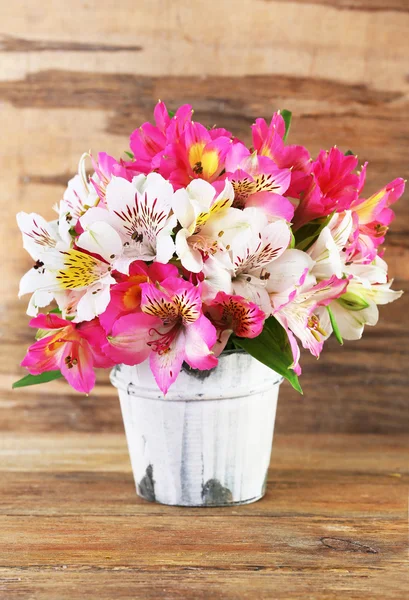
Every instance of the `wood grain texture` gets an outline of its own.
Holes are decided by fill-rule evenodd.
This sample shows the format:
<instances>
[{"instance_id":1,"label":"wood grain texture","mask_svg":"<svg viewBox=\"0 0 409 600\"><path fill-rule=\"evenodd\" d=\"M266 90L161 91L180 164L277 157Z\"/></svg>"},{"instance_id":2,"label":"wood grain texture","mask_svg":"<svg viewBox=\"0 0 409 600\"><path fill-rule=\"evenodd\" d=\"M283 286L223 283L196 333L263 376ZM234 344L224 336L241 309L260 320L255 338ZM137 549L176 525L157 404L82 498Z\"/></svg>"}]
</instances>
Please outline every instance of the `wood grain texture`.
<instances>
[{"instance_id":1,"label":"wood grain texture","mask_svg":"<svg viewBox=\"0 0 409 600\"><path fill-rule=\"evenodd\" d=\"M353 11L374 12L409 12L409 6L406 0L390 0L386 2L383 0L296 0L297 4L315 4L341 11ZM280 0L285 3L287 0ZM268 2L272 0L263 0Z\"/></svg>"},{"instance_id":2,"label":"wood grain texture","mask_svg":"<svg viewBox=\"0 0 409 600\"><path fill-rule=\"evenodd\" d=\"M52 219L52 205L59 199L84 149L104 150L119 156L127 146L130 131L150 116L158 97L167 101L171 109L186 101L194 104L196 117L208 124L222 123L249 142L249 127L257 114L267 117L277 108L289 107L295 114L289 140L307 145L313 154L335 143L344 150L351 148L364 161L369 159L368 192L372 192L396 176L409 176L409 86L407 60L409 49L407 3L397 0L385 6L379 2L330 0L321 2L244 0L233 14L229 0L208 0L205 12L218 18L205 19L203 9L185 1L122 2L113 13L109 4L73 0L69 11L61 0L56 0L46 13L23 0L16 0L4 16L0 33L0 125L6 143L0 147L0 164L2 184L1 205L2 290L0 324L2 338L0 372L1 430L44 430L50 425L63 429L66 423L75 430L119 430L121 419L105 374L95 393L88 401L73 394L61 382L19 393L19 401L8 387L23 371L17 366L32 338L24 313L26 298L16 302L18 279L32 263L21 247L14 217L16 210L37 211ZM405 295L398 303L381 309L381 321L376 329L367 328L363 340L340 347L331 339L319 362L304 355L303 399L283 385L278 412L278 425L283 431L372 432L388 433L407 432L409 422L408 395L409 301ZM409 208L406 194L397 207L397 217L389 234L386 257L397 289L409 289Z\"/></svg>"},{"instance_id":3,"label":"wood grain texture","mask_svg":"<svg viewBox=\"0 0 409 600\"><path fill-rule=\"evenodd\" d=\"M48 433L43 435L4 434L0 443L0 590L7 599L75 600L81 598L177 598L234 599L275 598L280 599L403 598L408 585L407 530L408 440L403 436L393 438L370 436L276 435L266 497L256 504L232 508L186 509L150 504L136 497L123 434L68 433L63 436Z\"/></svg>"}]
</instances>

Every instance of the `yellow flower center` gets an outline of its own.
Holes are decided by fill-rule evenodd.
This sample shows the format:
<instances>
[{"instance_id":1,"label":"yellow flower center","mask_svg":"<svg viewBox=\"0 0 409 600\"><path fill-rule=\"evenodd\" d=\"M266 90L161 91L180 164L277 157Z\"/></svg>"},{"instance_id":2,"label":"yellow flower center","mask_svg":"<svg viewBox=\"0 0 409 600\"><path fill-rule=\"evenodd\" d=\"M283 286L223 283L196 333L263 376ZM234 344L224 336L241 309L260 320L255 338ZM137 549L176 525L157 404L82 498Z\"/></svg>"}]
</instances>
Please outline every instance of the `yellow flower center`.
<instances>
[{"instance_id":1,"label":"yellow flower center","mask_svg":"<svg viewBox=\"0 0 409 600\"><path fill-rule=\"evenodd\" d=\"M97 281L105 274L111 270L111 267L91 256L77 250L70 250L61 253L64 255L64 267L58 271L56 278L61 288L66 289L76 289L85 288L91 285Z\"/></svg>"}]
</instances>

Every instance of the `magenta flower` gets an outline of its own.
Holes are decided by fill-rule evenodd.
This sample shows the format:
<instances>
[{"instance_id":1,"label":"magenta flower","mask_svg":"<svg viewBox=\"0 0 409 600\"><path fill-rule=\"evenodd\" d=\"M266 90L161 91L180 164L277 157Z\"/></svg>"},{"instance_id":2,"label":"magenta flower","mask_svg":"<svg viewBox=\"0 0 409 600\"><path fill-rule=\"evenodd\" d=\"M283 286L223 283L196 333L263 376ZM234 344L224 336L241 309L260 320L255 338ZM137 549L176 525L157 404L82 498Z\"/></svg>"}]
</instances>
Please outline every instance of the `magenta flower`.
<instances>
[{"instance_id":1,"label":"magenta flower","mask_svg":"<svg viewBox=\"0 0 409 600\"><path fill-rule=\"evenodd\" d=\"M312 175L310 184L305 194L301 199L294 216L294 228L297 229L311 220L327 216L334 212L341 212L350 208L353 202L358 198L359 176L353 172L357 166L357 158L351 155L346 156L334 146L329 152L321 151L317 159L312 164Z\"/></svg>"},{"instance_id":2,"label":"magenta flower","mask_svg":"<svg viewBox=\"0 0 409 600\"><path fill-rule=\"evenodd\" d=\"M256 119L255 123L252 127L253 143L255 149L259 155L267 157L274 161L279 169L291 169L291 179L287 190L286 195L293 198L299 198L301 194L309 184L309 176L311 172L311 161L309 152L303 146L297 145L285 145L283 138L285 134L285 123L283 118L280 113L274 113L269 126L263 118Z\"/></svg>"},{"instance_id":3,"label":"magenta flower","mask_svg":"<svg viewBox=\"0 0 409 600\"><path fill-rule=\"evenodd\" d=\"M190 105L183 105L176 111L175 116L171 118L165 105L163 102L158 102L154 110L154 116L156 125L146 122L132 133L130 139L130 147L134 156L134 160L129 163L124 163L130 168L134 168L139 173L147 174L154 170L158 170L162 175L161 162L163 161L165 148L172 143L177 143L185 124L190 121L192 113L192 109Z\"/></svg>"},{"instance_id":4,"label":"magenta flower","mask_svg":"<svg viewBox=\"0 0 409 600\"><path fill-rule=\"evenodd\" d=\"M224 160L232 144L231 134L223 129L208 129L199 123L188 122L185 124L183 132L178 143L169 144L166 148L164 161L161 165L161 173L170 180L175 188L185 187L194 179L203 179L210 182L215 181L225 168Z\"/></svg>"},{"instance_id":5,"label":"magenta flower","mask_svg":"<svg viewBox=\"0 0 409 600\"><path fill-rule=\"evenodd\" d=\"M224 349L231 334L234 334L239 337L252 338L257 337L262 331L266 316L262 310L254 303L248 301L241 296L227 294L223 292L219 292L211 304L206 309L206 315L216 327L217 335L217 340L213 350L217 357Z\"/></svg>"},{"instance_id":6,"label":"magenta flower","mask_svg":"<svg viewBox=\"0 0 409 600\"><path fill-rule=\"evenodd\" d=\"M176 266L169 264L164 264L155 262L149 265L142 261L136 261L131 264L129 271L129 276L117 273L116 278L120 277L120 281L111 287L111 292L110 301L105 312L99 316L100 322L107 333L110 333L115 322L121 317L134 312L140 312L142 291L141 284L149 281L154 282L160 282L171 276L175 277L179 274Z\"/></svg>"},{"instance_id":7,"label":"magenta flower","mask_svg":"<svg viewBox=\"0 0 409 600\"><path fill-rule=\"evenodd\" d=\"M76 390L88 394L93 388L95 384L95 377L94 368L108 368L113 366L114 362L103 353L101 348L106 341L105 333L99 323L98 319L78 324L62 319L54 314L41 314L30 321L30 326L40 329L41 337L28 350L26 355L21 364L34 376L52 370L59 370L71 386Z\"/></svg>"},{"instance_id":8,"label":"magenta flower","mask_svg":"<svg viewBox=\"0 0 409 600\"><path fill-rule=\"evenodd\" d=\"M176 379L185 360L194 369L207 370L217 365L217 359L210 350L216 341L216 329L203 314L200 293L200 286L195 286L177 277L169 277L159 284L146 283L142 284L141 313L133 313L120 318L115 323L109 341L111 348L104 348L116 361L131 365L140 363L150 355L150 366L159 388L166 394L170 386Z\"/></svg>"}]
</instances>

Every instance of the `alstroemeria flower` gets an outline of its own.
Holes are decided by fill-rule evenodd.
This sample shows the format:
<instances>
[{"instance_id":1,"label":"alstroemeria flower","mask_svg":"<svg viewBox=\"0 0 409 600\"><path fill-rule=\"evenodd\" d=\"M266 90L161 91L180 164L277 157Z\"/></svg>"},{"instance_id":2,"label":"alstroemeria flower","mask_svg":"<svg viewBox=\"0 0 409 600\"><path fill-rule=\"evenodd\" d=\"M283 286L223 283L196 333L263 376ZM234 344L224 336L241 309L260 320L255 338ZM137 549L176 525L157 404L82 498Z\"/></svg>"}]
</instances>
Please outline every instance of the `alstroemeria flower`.
<instances>
[{"instance_id":1,"label":"alstroemeria flower","mask_svg":"<svg viewBox=\"0 0 409 600\"><path fill-rule=\"evenodd\" d=\"M256 337L261 333L264 323L266 317L264 313L256 304L246 301L242 296L229 295L223 292L219 292L211 304L206 307L205 314L215 326L217 331L217 341L215 345L212 349L215 355L219 356L224 349L231 334L234 334L239 337L252 338Z\"/></svg>"},{"instance_id":2,"label":"alstroemeria flower","mask_svg":"<svg viewBox=\"0 0 409 600\"><path fill-rule=\"evenodd\" d=\"M221 254L225 254L224 259L231 265L229 258L226 253L230 246L232 238L240 232L244 232L248 227L242 211L230 208L233 202L234 194L233 187L227 179L224 183L224 189L218 194L211 184L202 180L194 180L184 189L180 189L175 192L172 205L173 211L182 227L176 234L176 252L184 268L193 273L198 273L203 270L204 261L207 257L217 255L223 261Z\"/></svg>"},{"instance_id":3,"label":"alstroemeria flower","mask_svg":"<svg viewBox=\"0 0 409 600\"><path fill-rule=\"evenodd\" d=\"M164 264L156 262L149 265L141 261L136 261L131 264L128 276L122 275L119 282L111 286L110 295L110 301L105 312L100 315L99 319L106 332L110 333L115 322L121 317L133 312L140 312L142 290L140 285L149 281L154 283L161 282L169 276L178 277L178 270L176 266L169 264Z\"/></svg>"},{"instance_id":4,"label":"alstroemeria flower","mask_svg":"<svg viewBox=\"0 0 409 600\"><path fill-rule=\"evenodd\" d=\"M239 295L256 304L268 315L271 311L269 298L266 288L269 275L268 270L272 263L281 256L290 244L291 236L288 224L282 220L269 223L267 218L263 212L256 208L248 208L241 212L251 225L251 235L243 236L238 235L232 240L231 251L233 266L232 289L234 294Z\"/></svg>"},{"instance_id":5,"label":"alstroemeria flower","mask_svg":"<svg viewBox=\"0 0 409 600\"><path fill-rule=\"evenodd\" d=\"M252 127L253 145L258 154L273 160L279 169L290 169L291 179L285 195L293 198L299 198L301 193L308 187L309 183L308 179L311 172L311 162L310 155L305 147L298 145L285 145L283 139L285 132L285 123L281 114L278 112L273 115L269 126L264 119L258 118Z\"/></svg>"},{"instance_id":6,"label":"alstroemeria flower","mask_svg":"<svg viewBox=\"0 0 409 600\"><path fill-rule=\"evenodd\" d=\"M86 153L81 156L79 163L78 174L73 177L68 183L68 185L59 204L55 205L54 208L58 214L58 229L60 237L69 245L72 245L73 236L70 232L74 231L81 216L91 207L96 206L99 202L99 198L97 193L93 186L88 180L85 165L85 160L89 155Z\"/></svg>"},{"instance_id":7,"label":"alstroemeria flower","mask_svg":"<svg viewBox=\"0 0 409 600\"><path fill-rule=\"evenodd\" d=\"M123 178L113 177L106 189L106 209L97 207L89 210L80 221L84 228L93 227L94 222L106 222L114 228L121 238L123 247L114 264L115 269L126 274L131 263L135 260L154 261L167 263L174 253L175 247L171 234L176 224L176 217L170 215L172 205L173 189L170 183L157 173L151 173L147 176L141 175L135 177L131 183ZM97 241L103 246L106 240L102 239Z\"/></svg>"},{"instance_id":8,"label":"alstroemeria flower","mask_svg":"<svg viewBox=\"0 0 409 600\"><path fill-rule=\"evenodd\" d=\"M166 175L174 186L178 188L187 186L192 179L200 178L212 182L218 178L224 169L224 161L232 143L230 135L226 130L209 130L199 123L187 121L185 125L179 143L167 146L165 153L170 165L174 165Z\"/></svg>"},{"instance_id":9,"label":"alstroemeria flower","mask_svg":"<svg viewBox=\"0 0 409 600\"><path fill-rule=\"evenodd\" d=\"M288 199L283 197L289 186L291 179L291 173L289 169L279 169L271 159L265 156L258 156L257 152L251 153L241 142L232 145L226 157L225 166L227 177L232 183L235 194L233 207L242 209L246 207L259 207L263 209L274 218L283 218L288 221L292 219L294 212L294 207Z\"/></svg>"},{"instance_id":10,"label":"alstroemeria flower","mask_svg":"<svg viewBox=\"0 0 409 600\"><path fill-rule=\"evenodd\" d=\"M76 239L76 248L61 249L57 246L44 253L33 269L24 276L20 283L20 295L34 291L48 294L63 302L60 307L64 316L73 316L76 322L92 320L96 316L103 312L108 304L110 296L110 286L116 282L111 273L113 263L122 252L122 242L116 231L109 224L102 222L96 222ZM66 292L70 295L70 305L73 312L68 315L63 297Z\"/></svg>"},{"instance_id":11,"label":"alstroemeria flower","mask_svg":"<svg viewBox=\"0 0 409 600\"><path fill-rule=\"evenodd\" d=\"M345 264L348 260L352 251L350 238L352 233L353 221L351 210L341 214L335 214L330 221L328 225L322 230L317 239L307 252L315 262L314 268L312 270L313 275L319 280L328 279L334 274L340 279L346 271Z\"/></svg>"},{"instance_id":12,"label":"alstroemeria flower","mask_svg":"<svg viewBox=\"0 0 409 600\"><path fill-rule=\"evenodd\" d=\"M349 209L358 196L359 176L352 172L356 169L358 162L356 156L349 155L345 156L338 148L334 147L329 151L321 151L312 165L311 181L306 193L301 199L294 216L294 225L295 229L314 219L327 216L333 212L342 212Z\"/></svg>"},{"instance_id":13,"label":"alstroemeria flower","mask_svg":"<svg viewBox=\"0 0 409 600\"><path fill-rule=\"evenodd\" d=\"M405 181L401 178L397 178L385 186L379 191L371 196L367 199L361 198L355 200L351 206L355 227L355 252L363 259L370 263L375 257L379 246L384 242L386 233L394 217L394 213L390 206L398 200L403 194L405 187ZM366 164L362 167L360 191L365 180Z\"/></svg>"},{"instance_id":14,"label":"alstroemeria flower","mask_svg":"<svg viewBox=\"0 0 409 600\"><path fill-rule=\"evenodd\" d=\"M287 303L282 304L282 295L272 295L271 299L275 308L273 314L287 332L293 352L295 373L300 374L300 369L298 363L299 355L293 335L297 337L305 348L318 358L328 333L323 329L318 313L318 307L327 305L333 300L339 297L345 292L348 285L348 279L338 279L335 275L328 280L315 283L315 278L309 275L304 275L298 286L290 292Z\"/></svg>"},{"instance_id":15,"label":"alstroemeria flower","mask_svg":"<svg viewBox=\"0 0 409 600\"><path fill-rule=\"evenodd\" d=\"M170 144L177 144L184 126L191 118L193 112L191 105L183 105L176 112L174 117L170 117L167 108L163 102L158 102L154 110L154 116L156 125L146 122L132 133L130 139L130 147L134 156L133 162L125 163L128 167L137 169L141 173L147 174L154 170L159 170L162 175L161 162L166 159L165 148Z\"/></svg>"},{"instance_id":16,"label":"alstroemeria flower","mask_svg":"<svg viewBox=\"0 0 409 600\"><path fill-rule=\"evenodd\" d=\"M24 248L30 255L34 261L40 260L45 255L56 248L66 248L67 244L62 240L59 234L57 221L48 222L42 217L35 213L31 213L19 212L16 217L18 226L22 234Z\"/></svg>"},{"instance_id":17,"label":"alstroemeria flower","mask_svg":"<svg viewBox=\"0 0 409 600\"><path fill-rule=\"evenodd\" d=\"M314 268L315 262L307 253L297 249L290 248L286 250L276 259L266 267L264 268L263 275L265 282L265 288L269 295L274 295L274 302L272 303L276 309L282 304L286 304L290 295L295 292L296 288L303 284L306 278Z\"/></svg>"},{"instance_id":18,"label":"alstroemeria flower","mask_svg":"<svg viewBox=\"0 0 409 600\"><path fill-rule=\"evenodd\" d=\"M330 307L342 338L348 340L356 340L362 337L365 325L375 326L379 318L379 311L377 306L392 302L400 298L403 292L390 289L393 282L388 280L386 263L379 257L371 264L353 264L346 266L345 270L350 279L346 293L331 303ZM327 311L321 310L319 316L324 328L329 335L332 331L332 326Z\"/></svg>"},{"instance_id":19,"label":"alstroemeria flower","mask_svg":"<svg viewBox=\"0 0 409 600\"><path fill-rule=\"evenodd\" d=\"M50 289L54 282L54 278L51 273L47 272L44 265L47 261L47 257L59 250L63 251L69 249L69 245L60 237L58 224L57 221L48 222L42 217L34 213L29 214L24 212L17 213L17 222L22 234L24 247L36 264L23 276L20 282L19 293L19 297L26 294L32 294L28 305L27 314L34 317L38 312L38 309L49 305L55 297Z\"/></svg>"},{"instance_id":20,"label":"alstroemeria flower","mask_svg":"<svg viewBox=\"0 0 409 600\"><path fill-rule=\"evenodd\" d=\"M99 199L105 202L106 188L113 176L123 178L129 181L131 181L135 173L129 171L126 167L111 156L104 152L100 152L96 161L92 155L84 155L86 156L90 156L95 173L90 179L90 181L94 187Z\"/></svg>"},{"instance_id":21,"label":"alstroemeria flower","mask_svg":"<svg viewBox=\"0 0 409 600\"><path fill-rule=\"evenodd\" d=\"M115 359L126 364L136 364L143 361L150 353L150 366L156 381L162 392L166 394L170 386L176 379L185 360L193 368L203 370L210 369L217 365L217 359L209 349L216 343L216 329L202 313L202 304L199 287L175 277L170 277L156 285L149 283L140 284L142 289L141 313L130 314L120 318L114 325L109 341L111 350L107 347L106 352Z\"/></svg>"},{"instance_id":22,"label":"alstroemeria flower","mask_svg":"<svg viewBox=\"0 0 409 600\"><path fill-rule=\"evenodd\" d=\"M94 368L108 368L114 365L113 361L106 356L100 349L106 341L104 332L97 319L91 322L76 325L53 314L42 314L30 321L30 326L40 329L41 337L29 349L21 364L34 376L52 370L59 370L68 382L75 390L88 394L95 385L95 377Z\"/></svg>"}]
</instances>

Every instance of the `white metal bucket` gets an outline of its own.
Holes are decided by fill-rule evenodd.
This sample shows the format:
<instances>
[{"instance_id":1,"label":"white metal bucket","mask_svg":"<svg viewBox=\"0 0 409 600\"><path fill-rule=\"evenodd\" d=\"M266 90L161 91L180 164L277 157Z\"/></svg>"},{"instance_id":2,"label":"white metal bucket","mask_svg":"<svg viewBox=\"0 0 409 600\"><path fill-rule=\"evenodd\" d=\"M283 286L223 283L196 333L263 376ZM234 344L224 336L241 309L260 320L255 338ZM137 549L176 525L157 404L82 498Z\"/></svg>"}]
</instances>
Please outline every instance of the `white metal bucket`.
<instances>
[{"instance_id":1,"label":"white metal bucket","mask_svg":"<svg viewBox=\"0 0 409 600\"><path fill-rule=\"evenodd\" d=\"M158 388L147 362L132 367L123 365L116 366L111 373L111 381L118 390L132 467L138 495L148 500L171 505L196 506L219 506L254 502L264 496L271 451L278 394L282 377L244 352L229 352L219 356L219 365L211 371L197 371L185 366L165 398Z\"/></svg>"}]
</instances>

